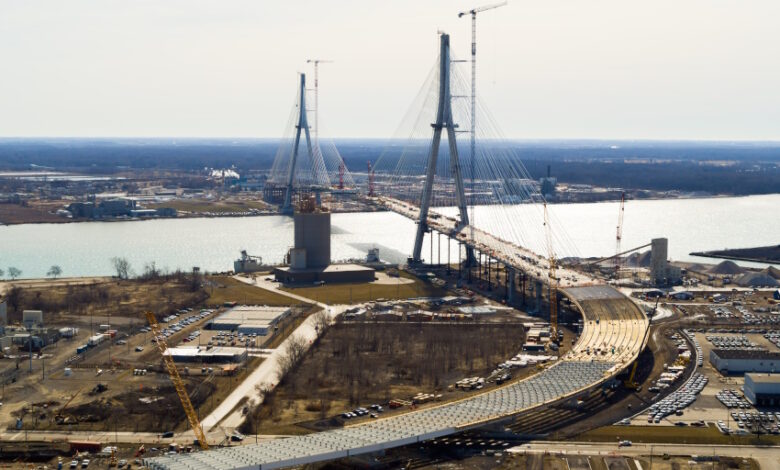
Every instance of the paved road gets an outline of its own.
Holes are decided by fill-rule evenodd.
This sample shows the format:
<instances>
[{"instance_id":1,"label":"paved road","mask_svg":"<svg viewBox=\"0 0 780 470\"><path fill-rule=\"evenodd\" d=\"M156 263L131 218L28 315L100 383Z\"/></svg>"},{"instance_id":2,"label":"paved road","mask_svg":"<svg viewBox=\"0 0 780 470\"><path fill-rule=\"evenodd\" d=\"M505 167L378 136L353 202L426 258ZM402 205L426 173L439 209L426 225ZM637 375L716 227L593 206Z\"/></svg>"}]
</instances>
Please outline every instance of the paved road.
<instances>
[{"instance_id":1,"label":"paved road","mask_svg":"<svg viewBox=\"0 0 780 470\"><path fill-rule=\"evenodd\" d=\"M521 453L525 452L534 453L542 452L559 453L571 455L621 455L634 457L654 455L659 458L665 453L672 455L715 455L729 457L743 457L753 458L757 460L762 470L780 468L780 447L774 446L761 447L755 446L671 444L633 444L632 446L619 448L616 443L605 443L537 441L508 449L509 452Z\"/></svg>"},{"instance_id":2,"label":"paved road","mask_svg":"<svg viewBox=\"0 0 780 470\"><path fill-rule=\"evenodd\" d=\"M256 388L260 387L273 389L278 383L279 368L278 357L283 353L290 337L294 335L302 337L311 344L317 336L315 329L315 320L311 315L277 348L269 353L264 361L240 384L233 391L214 411L201 421L204 431L209 431L219 424L223 428L231 430L237 428L243 420L241 409L235 409L246 396L250 405L262 402L262 397ZM241 276L234 276L237 280L301 301L318 305L327 311L333 317L351 306L330 306L278 289L277 284L260 278L255 280Z\"/></svg>"}]
</instances>

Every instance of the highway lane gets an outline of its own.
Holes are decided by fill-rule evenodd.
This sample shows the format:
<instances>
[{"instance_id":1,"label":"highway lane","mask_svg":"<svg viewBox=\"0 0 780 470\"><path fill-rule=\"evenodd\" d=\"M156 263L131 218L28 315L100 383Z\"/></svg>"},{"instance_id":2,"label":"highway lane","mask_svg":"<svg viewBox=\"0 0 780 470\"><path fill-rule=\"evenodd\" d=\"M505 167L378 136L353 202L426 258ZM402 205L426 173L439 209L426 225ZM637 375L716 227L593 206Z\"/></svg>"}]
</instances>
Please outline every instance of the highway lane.
<instances>
[{"instance_id":1,"label":"highway lane","mask_svg":"<svg viewBox=\"0 0 780 470\"><path fill-rule=\"evenodd\" d=\"M552 454L575 455L593 455L606 456L619 455L635 457L652 455L660 459L663 454L688 456L695 455L714 455L726 457L734 457L753 458L757 460L762 470L780 468L780 446L748 446L726 445L707 445L660 443L647 444L641 443L635 443L627 447L618 447L617 443L605 443L562 441L535 441L508 449L508 452L517 453L537 453L548 452Z\"/></svg>"}]
</instances>

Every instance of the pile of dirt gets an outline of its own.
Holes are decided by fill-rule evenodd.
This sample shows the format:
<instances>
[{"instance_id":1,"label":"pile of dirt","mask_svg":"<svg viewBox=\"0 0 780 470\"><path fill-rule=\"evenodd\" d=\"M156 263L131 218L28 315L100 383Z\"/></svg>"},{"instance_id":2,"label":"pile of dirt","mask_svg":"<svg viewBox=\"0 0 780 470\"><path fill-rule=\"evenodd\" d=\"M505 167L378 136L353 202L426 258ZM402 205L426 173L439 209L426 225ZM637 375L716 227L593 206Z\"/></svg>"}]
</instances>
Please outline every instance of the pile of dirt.
<instances>
[{"instance_id":1,"label":"pile of dirt","mask_svg":"<svg viewBox=\"0 0 780 470\"><path fill-rule=\"evenodd\" d=\"M773 279L780 280L780 269L775 268L774 266L771 266L762 271L762 272L773 278Z\"/></svg>"},{"instance_id":2,"label":"pile of dirt","mask_svg":"<svg viewBox=\"0 0 780 470\"><path fill-rule=\"evenodd\" d=\"M713 274L730 275L742 274L746 271L734 262L729 260L726 260L713 267L709 272Z\"/></svg>"},{"instance_id":3,"label":"pile of dirt","mask_svg":"<svg viewBox=\"0 0 780 470\"><path fill-rule=\"evenodd\" d=\"M692 272L697 272L702 273L707 272L708 268L708 267L705 266L700 264L694 264L687 267L687 271Z\"/></svg>"},{"instance_id":4,"label":"pile of dirt","mask_svg":"<svg viewBox=\"0 0 780 470\"><path fill-rule=\"evenodd\" d=\"M778 280L767 274L762 272L750 272L738 278L736 282L741 286L746 287L761 287L766 286L775 287L780 286L780 282Z\"/></svg>"}]
</instances>

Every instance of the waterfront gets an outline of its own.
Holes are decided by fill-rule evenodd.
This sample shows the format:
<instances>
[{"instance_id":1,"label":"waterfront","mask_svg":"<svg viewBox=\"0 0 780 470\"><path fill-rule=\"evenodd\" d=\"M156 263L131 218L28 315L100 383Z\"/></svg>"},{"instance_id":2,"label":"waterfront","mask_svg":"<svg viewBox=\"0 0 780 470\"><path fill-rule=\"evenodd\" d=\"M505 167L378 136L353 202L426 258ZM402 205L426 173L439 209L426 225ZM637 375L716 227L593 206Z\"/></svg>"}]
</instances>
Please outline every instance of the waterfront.
<instances>
[{"instance_id":1,"label":"waterfront","mask_svg":"<svg viewBox=\"0 0 780 470\"><path fill-rule=\"evenodd\" d=\"M242 248L270 263L279 263L292 242L293 227L291 218L282 216L170 219L118 222L94 222L59 224L26 224L0 227L0 268L18 267L24 278L43 277L52 265L60 265L65 276L109 275L113 273L110 258L127 257L137 274L143 270L144 264L154 262L158 268L191 269L194 265L208 271L229 271ZM719 262L687 255L693 251L779 244L780 219L770 216L780 205L780 194L759 196L697 199L644 200L627 202L622 246L626 249L647 243L652 237L669 237L669 257L674 260L701 262ZM394 213L393 212L333 214L332 259L363 258L370 247L379 246L382 258L399 263L411 252L415 228L414 222ZM596 256L614 254L618 203L605 203L551 205L552 223L564 227L567 237L555 240L557 256ZM544 232L540 206L520 206L510 221L494 206L476 207L474 218L477 225L507 239L520 236L530 248L545 254ZM422 256L430 258L430 245L426 243ZM451 254L454 260L458 249L453 243ZM441 257L446 260L446 246L443 242ZM447 208L441 211L449 214L453 209Z\"/></svg>"}]
</instances>

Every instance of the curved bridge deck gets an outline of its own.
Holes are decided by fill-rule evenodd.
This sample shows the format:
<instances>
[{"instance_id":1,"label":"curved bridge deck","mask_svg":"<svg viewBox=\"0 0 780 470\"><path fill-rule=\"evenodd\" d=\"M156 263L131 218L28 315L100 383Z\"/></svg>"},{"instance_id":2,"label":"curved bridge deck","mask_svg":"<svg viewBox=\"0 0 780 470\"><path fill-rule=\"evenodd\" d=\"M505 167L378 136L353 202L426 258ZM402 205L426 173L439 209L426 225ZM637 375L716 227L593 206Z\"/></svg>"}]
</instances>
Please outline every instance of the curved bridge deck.
<instances>
[{"instance_id":1,"label":"curved bridge deck","mask_svg":"<svg viewBox=\"0 0 780 470\"><path fill-rule=\"evenodd\" d=\"M505 419L529 410L575 396L610 379L627 367L642 351L649 323L643 312L629 299L609 286L570 287L562 292L574 302L583 313L583 332L573 350L555 364L526 379L454 402L335 430L247 445L186 454L147 459L145 463L154 470L217 469L274 469L374 452L451 434Z\"/></svg>"}]
</instances>

